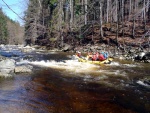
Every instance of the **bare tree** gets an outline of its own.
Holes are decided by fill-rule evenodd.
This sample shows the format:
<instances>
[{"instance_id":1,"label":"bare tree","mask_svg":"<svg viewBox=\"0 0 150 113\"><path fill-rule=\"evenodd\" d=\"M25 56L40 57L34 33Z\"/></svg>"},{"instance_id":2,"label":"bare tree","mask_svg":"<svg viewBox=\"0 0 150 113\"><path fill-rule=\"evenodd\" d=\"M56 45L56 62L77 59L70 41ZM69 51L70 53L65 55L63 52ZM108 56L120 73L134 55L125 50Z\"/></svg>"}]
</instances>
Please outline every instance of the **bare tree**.
<instances>
[{"instance_id":1,"label":"bare tree","mask_svg":"<svg viewBox=\"0 0 150 113\"><path fill-rule=\"evenodd\" d=\"M129 0L129 16L128 20L130 20L130 18L132 10L132 0Z\"/></svg>"},{"instance_id":2,"label":"bare tree","mask_svg":"<svg viewBox=\"0 0 150 113\"><path fill-rule=\"evenodd\" d=\"M103 31L102 26L103 22L102 13L102 0L100 1L99 2L100 14L99 13L100 17L100 35L102 39L103 37Z\"/></svg>"},{"instance_id":3,"label":"bare tree","mask_svg":"<svg viewBox=\"0 0 150 113\"><path fill-rule=\"evenodd\" d=\"M109 11L110 5L109 4L110 0L107 0L107 16L106 20L107 24L109 20Z\"/></svg>"},{"instance_id":4,"label":"bare tree","mask_svg":"<svg viewBox=\"0 0 150 113\"><path fill-rule=\"evenodd\" d=\"M63 32L63 25L62 27L64 13L63 12L63 2L65 1L61 0L60 0L59 5L59 27L58 25L60 35L61 43L61 45L59 46L63 47L63 39L64 41Z\"/></svg>"},{"instance_id":5,"label":"bare tree","mask_svg":"<svg viewBox=\"0 0 150 113\"><path fill-rule=\"evenodd\" d=\"M88 5L87 0L84 0L85 10L85 14L84 19L85 17L85 26L87 23L87 3Z\"/></svg>"},{"instance_id":6,"label":"bare tree","mask_svg":"<svg viewBox=\"0 0 150 113\"><path fill-rule=\"evenodd\" d=\"M119 21L118 15L119 17L118 10L118 0L115 0L116 4L116 42L118 45L118 29L119 31L118 27L119 28L118 24L120 23L118 23Z\"/></svg>"},{"instance_id":7,"label":"bare tree","mask_svg":"<svg viewBox=\"0 0 150 113\"><path fill-rule=\"evenodd\" d=\"M136 7L135 3L136 4L135 0L133 0L134 2L134 11L133 22L132 35L133 38L135 38L135 17L136 19L135 10L135 5Z\"/></svg>"},{"instance_id":8,"label":"bare tree","mask_svg":"<svg viewBox=\"0 0 150 113\"><path fill-rule=\"evenodd\" d=\"M122 7L121 10L121 14L122 26L122 34L124 37L124 0L122 0L121 7Z\"/></svg>"},{"instance_id":9,"label":"bare tree","mask_svg":"<svg viewBox=\"0 0 150 113\"><path fill-rule=\"evenodd\" d=\"M74 21L74 0L70 0L70 10L71 14L70 21L70 28L72 29Z\"/></svg>"},{"instance_id":10,"label":"bare tree","mask_svg":"<svg viewBox=\"0 0 150 113\"><path fill-rule=\"evenodd\" d=\"M143 14L143 18L144 26L144 30L146 30L146 2L147 1L143 0L143 9L144 7Z\"/></svg>"},{"instance_id":11,"label":"bare tree","mask_svg":"<svg viewBox=\"0 0 150 113\"><path fill-rule=\"evenodd\" d=\"M148 0L148 9L147 7L148 14L148 18L150 21L150 0Z\"/></svg>"}]
</instances>

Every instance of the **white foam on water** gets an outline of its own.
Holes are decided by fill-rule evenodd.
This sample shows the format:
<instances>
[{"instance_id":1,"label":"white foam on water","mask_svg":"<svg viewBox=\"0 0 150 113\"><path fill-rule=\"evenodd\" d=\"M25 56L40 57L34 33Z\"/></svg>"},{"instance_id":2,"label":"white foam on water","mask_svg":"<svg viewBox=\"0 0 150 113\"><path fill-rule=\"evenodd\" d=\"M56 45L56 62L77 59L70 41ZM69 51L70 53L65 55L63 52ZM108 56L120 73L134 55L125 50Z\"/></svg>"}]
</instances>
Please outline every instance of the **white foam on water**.
<instances>
[{"instance_id":1,"label":"white foam on water","mask_svg":"<svg viewBox=\"0 0 150 113\"><path fill-rule=\"evenodd\" d=\"M150 85L146 84L142 81L138 80L140 81L137 81L138 84L143 86L150 87Z\"/></svg>"},{"instance_id":2,"label":"white foam on water","mask_svg":"<svg viewBox=\"0 0 150 113\"><path fill-rule=\"evenodd\" d=\"M99 70L99 73L106 75L113 76L118 76L127 77L127 73L121 70Z\"/></svg>"},{"instance_id":3,"label":"white foam on water","mask_svg":"<svg viewBox=\"0 0 150 113\"><path fill-rule=\"evenodd\" d=\"M82 80L87 81L88 81L94 78L90 75L86 75L82 78L85 78Z\"/></svg>"},{"instance_id":4,"label":"white foam on water","mask_svg":"<svg viewBox=\"0 0 150 113\"><path fill-rule=\"evenodd\" d=\"M17 64L15 65L17 65L29 64L30 62L27 60L20 59L20 61L15 63Z\"/></svg>"},{"instance_id":5,"label":"white foam on water","mask_svg":"<svg viewBox=\"0 0 150 113\"><path fill-rule=\"evenodd\" d=\"M120 66L120 63L118 62L110 62L112 63L108 65L110 66Z\"/></svg>"},{"instance_id":6,"label":"white foam on water","mask_svg":"<svg viewBox=\"0 0 150 113\"><path fill-rule=\"evenodd\" d=\"M95 79L101 79L105 78L109 76L116 76L127 77L127 76L126 72L119 70L109 70L109 72L106 68L106 70L101 69L100 66L100 65L89 64L89 63L78 62L78 60L65 60L60 62L54 61L56 60L53 60L49 61L38 61L30 62L30 64L38 66L47 67L59 69L62 69L69 72L70 73L74 73L72 74L78 73L78 74L80 73L84 75L79 75L85 78L86 79L91 79L91 77L100 77ZM112 65L121 65L117 62L116 62ZM93 74L94 72L94 76ZM105 76L102 76L103 75Z\"/></svg>"},{"instance_id":7,"label":"white foam on water","mask_svg":"<svg viewBox=\"0 0 150 113\"><path fill-rule=\"evenodd\" d=\"M117 70L113 73L116 75L122 76L126 76L126 72L119 70Z\"/></svg>"},{"instance_id":8,"label":"white foam on water","mask_svg":"<svg viewBox=\"0 0 150 113\"><path fill-rule=\"evenodd\" d=\"M123 64L124 66L131 67L137 67L139 65L131 64Z\"/></svg>"},{"instance_id":9,"label":"white foam on water","mask_svg":"<svg viewBox=\"0 0 150 113\"><path fill-rule=\"evenodd\" d=\"M77 76L82 77L85 82L95 82L97 83L106 85L112 87L120 87L122 88L124 84L121 86L118 85L118 86L110 81L109 82L109 78L114 77L119 77L128 78L127 73L125 71L121 70L113 70L108 68L108 69L103 66L91 64L88 63L78 62L78 60L66 60L58 62L54 60L42 61L31 61L31 62L27 60L22 60L19 62L16 63L19 64L29 64L41 67L45 67L50 68L57 69L61 71L61 73L63 73L67 76ZM119 63L115 63L114 65L120 65ZM106 67L108 66L107 64Z\"/></svg>"},{"instance_id":10,"label":"white foam on water","mask_svg":"<svg viewBox=\"0 0 150 113\"><path fill-rule=\"evenodd\" d=\"M69 71L73 71L77 73L78 71L78 73L85 72L90 72L96 68L98 66L91 64L79 62L75 60L67 60L59 62L58 62L54 60L49 60L51 61L37 61L29 62L29 64L30 64L43 67L49 67L59 69L63 69Z\"/></svg>"},{"instance_id":11,"label":"white foam on water","mask_svg":"<svg viewBox=\"0 0 150 113\"><path fill-rule=\"evenodd\" d=\"M110 62L112 63L107 66L120 66L133 67L139 67L140 65L133 63L135 64L121 64L118 62Z\"/></svg>"},{"instance_id":12,"label":"white foam on water","mask_svg":"<svg viewBox=\"0 0 150 113\"><path fill-rule=\"evenodd\" d=\"M36 61L20 60L22 61L15 63L19 65L25 64L29 64L41 67L51 68L60 70L62 74L63 73L67 76L76 76L83 77L83 80L86 81L97 82L101 82L106 79L105 83L106 82L109 82L106 80L112 77L119 77L128 78L127 73L122 70L112 70L108 68L108 69L103 66L101 67L100 65L96 65L88 63L78 62L78 60L66 60L58 62L58 61L53 60L43 61L45 60L41 61ZM115 63L115 65L120 65L119 63ZM108 66L107 64L106 67Z\"/></svg>"},{"instance_id":13,"label":"white foam on water","mask_svg":"<svg viewBox=\"0 0 150 113\"><path fill-rule=\"evenodd\" d=\"M89 79L94 78L90 75L85 75L84 77L85 79Z\"/></svg>"},{"instance_id":14,"label":"white foam on water","mask_svg":"<svg viewBox=\"0 0 150 113\"><path fill-rule=\"evenodd\" d=\"M108 78L108 76L104 75L100 75L102 76L95 77L94 80L96 81L103 80Z\"/></svg>"}]
</instances>

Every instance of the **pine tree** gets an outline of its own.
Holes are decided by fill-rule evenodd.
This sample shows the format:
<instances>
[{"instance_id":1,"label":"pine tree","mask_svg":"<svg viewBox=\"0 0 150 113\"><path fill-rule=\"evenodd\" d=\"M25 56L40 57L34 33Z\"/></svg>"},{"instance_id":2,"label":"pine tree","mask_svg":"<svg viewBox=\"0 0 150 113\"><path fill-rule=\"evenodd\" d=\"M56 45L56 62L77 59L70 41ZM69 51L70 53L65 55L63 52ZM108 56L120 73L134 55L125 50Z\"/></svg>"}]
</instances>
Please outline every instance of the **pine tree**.
<instances>
[{"instance_id":1,"label":"pine tree","mask_svg":"<svg viewBox=\"0 0 150 113\"><path fill-rule=\"evenodd\" d=\"M1 8L0 11L0 44L7 44L8 38L7 40L8 33L7 28L7 24L6 17L3 12Z\"/></svg>"}]
</instances>

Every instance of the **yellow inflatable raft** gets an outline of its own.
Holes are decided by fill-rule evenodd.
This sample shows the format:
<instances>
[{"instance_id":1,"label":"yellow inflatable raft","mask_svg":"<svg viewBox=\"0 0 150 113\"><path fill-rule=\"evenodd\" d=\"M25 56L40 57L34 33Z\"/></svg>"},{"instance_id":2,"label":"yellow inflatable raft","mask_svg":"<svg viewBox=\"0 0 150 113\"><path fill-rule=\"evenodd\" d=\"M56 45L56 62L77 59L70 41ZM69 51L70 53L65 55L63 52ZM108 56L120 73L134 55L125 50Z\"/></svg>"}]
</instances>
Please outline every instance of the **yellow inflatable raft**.
<instances>
[{"instance_id":1,"label":"yellow inflatable raft","mask_svg":"<svg viewBox=\"0 0 150 113\"><path fill-rule=\"evenodd\" d=\"M94 64L100 65L101 64L110 64L113 60L113 58L107 58L106 60L102 61L97 61L87 60L87 58L79 58L78 56L78 61L80 62L84 62Z\"/></svg>"}]
</instances>

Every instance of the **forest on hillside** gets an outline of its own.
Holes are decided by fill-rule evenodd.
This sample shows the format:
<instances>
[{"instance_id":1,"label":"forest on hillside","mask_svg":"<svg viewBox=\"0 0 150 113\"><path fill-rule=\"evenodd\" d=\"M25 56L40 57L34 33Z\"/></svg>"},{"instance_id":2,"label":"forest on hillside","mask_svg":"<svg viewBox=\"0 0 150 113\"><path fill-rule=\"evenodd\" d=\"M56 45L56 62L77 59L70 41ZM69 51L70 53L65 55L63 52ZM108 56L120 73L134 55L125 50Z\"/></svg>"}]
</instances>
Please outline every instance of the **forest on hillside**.
<instances>
[{"instance_id":1,"label":"forest on hillside","mask_svg":"<svg viewBox=\"0 0 150 113\"><path fill-rule=\"evenodd\" d=\"M9 18L9 17L5 15L1 7L0 10L0 44L23 44L24 40L24 27L19 24L19 22L14 21Z\"/></svg>"},{"instance_id":2,"label":"forest on hillside","mask_svg":"<svg viewBox=\"0 0 150 113\"><path fill-rule=\"evenodd\" d=\"M145 46L149 46L150 36L150 0L27 0L26 3L28 7L24 18L26 24L23 28L19 23L12 20L3 13L2 8L0 10L0 44L23 44L24 40L30 43L34 44L43 45L51 48L58 47L62 48L65 44L69 44L73 46L91 44L100 44L104 43L110 45L114 45L118 46L122 45ZM24 33L24 27L26 28Z\"/></svg>"},{"instance_id":3,"label":"forest on hillside","mask_svg":"<svg viewBox=\"0 0 150 113\"><path fill-rule=\"evenodd\" d=\"M56 47L63 47L65 43L73 46L89 44L97 44L104 43L110 45L120 46L121 45L144 46L149 46L150 36L150 0L28 0L28 8L25 14L25 37L26 41L31 42L33 44L45 45L51 48Z\"/></svg>"}]
</instances>

